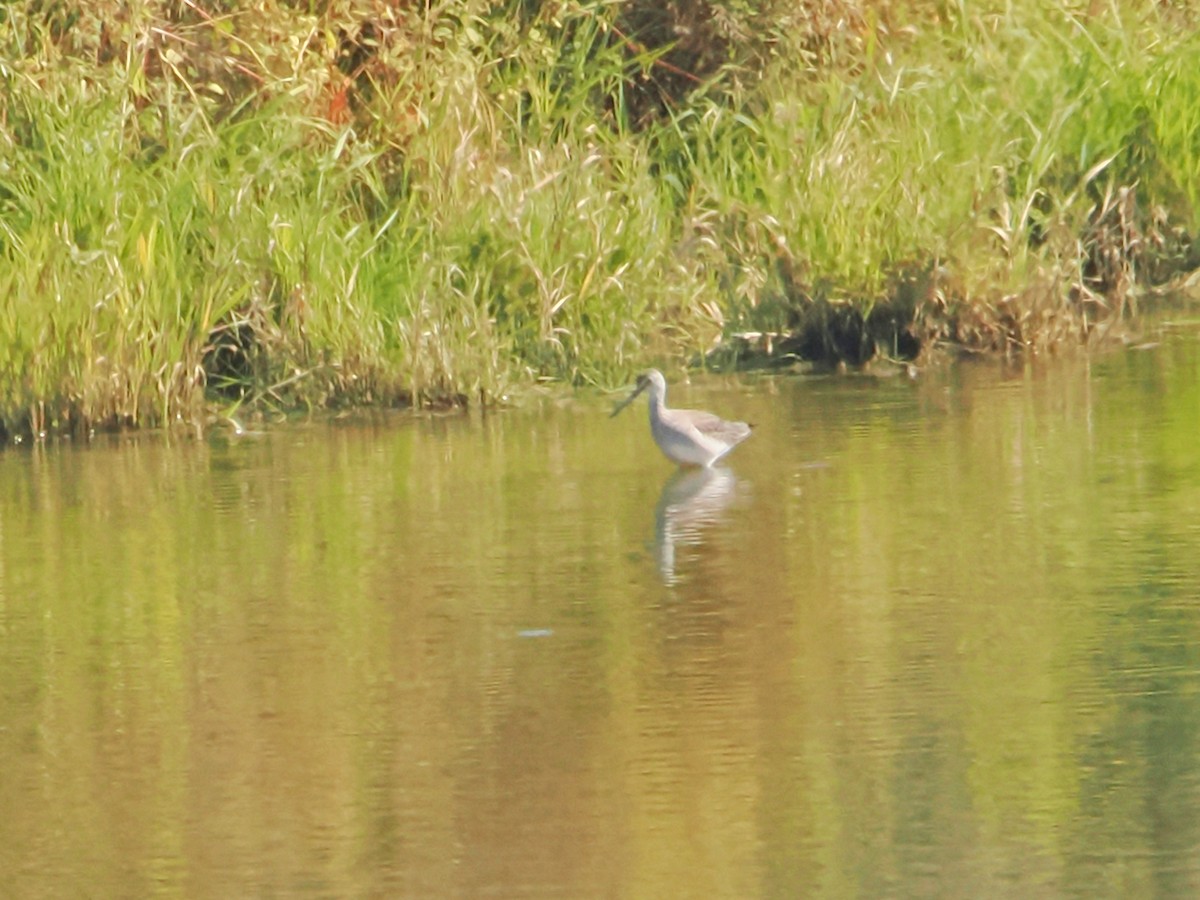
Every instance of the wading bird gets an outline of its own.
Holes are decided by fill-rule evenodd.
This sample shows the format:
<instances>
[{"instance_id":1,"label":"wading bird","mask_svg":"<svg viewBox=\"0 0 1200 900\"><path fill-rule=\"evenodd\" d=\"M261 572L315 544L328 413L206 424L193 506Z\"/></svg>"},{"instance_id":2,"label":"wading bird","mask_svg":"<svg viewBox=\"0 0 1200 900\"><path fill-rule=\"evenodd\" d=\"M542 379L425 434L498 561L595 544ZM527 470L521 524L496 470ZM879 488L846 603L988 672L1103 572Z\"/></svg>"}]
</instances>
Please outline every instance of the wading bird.
<instances>
[{"instance_id":1,"label":"wading bird","mask_svg":"<svg viewBox=\"0 0 1200 900\"><path fill-rule=\"evenodd\" d=\"M651 370L638 378L635 391L610 414L615 417L642 392L649 389L649 419L652 436L660 449L669 459L681 466L698 466L709 467L751 434L751 426L743 422L730 422L708 412L682 409L670 409L666 407L666 381L658 370Z\"/></svg>"}]
</instances>

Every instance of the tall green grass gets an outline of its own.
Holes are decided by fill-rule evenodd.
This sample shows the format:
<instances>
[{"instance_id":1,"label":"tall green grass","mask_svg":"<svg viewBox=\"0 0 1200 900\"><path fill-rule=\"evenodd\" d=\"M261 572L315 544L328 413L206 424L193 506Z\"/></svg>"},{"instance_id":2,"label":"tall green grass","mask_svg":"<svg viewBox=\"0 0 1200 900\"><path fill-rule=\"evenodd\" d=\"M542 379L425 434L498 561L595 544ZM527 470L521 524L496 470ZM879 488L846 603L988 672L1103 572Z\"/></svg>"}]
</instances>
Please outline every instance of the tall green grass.
<instances>
[{"instance_id":1,"label":"tall green grass","mask_svg":"<svg viewBox=\"0 0 1200 900\"><path fill-rule=\"evenodd\" d=\"M725 301L741 324L783 328L819 300L831 298L867 310L896 300L896 280L913 269L933 272L924 308L968 308L969 317L999 311L1004 321L1045 312L1075 319L1097 241L1120 239L1096 227L1119 189L1132 190L1139 216L1126 224L1139 241L1151 240L1158 215L1194 234L1197 224L1199 75L1200 41L1195 30L1172 36L1151 11L1132 23L1116 17L1087 22L1064 7L1011 4L993 15L960 16L950 27L920 31L889 64L879 63L857 78L807 78L786 65L770 73L741 107L714 102L676 116L666 146L688 179L679 199L720 235L712 264L738 274ZM997 339L1022 341L1022 334L996 321Z\"/></svg>"},{"instance_id":2,"label":"tall green grass","mask_svg":"<svg viewBox=\"0 0 1200 900\"><path fill-rule=\"evenodd\" d=\"M355 235L356 214L345 206L346 167L334 165L332 139L266 107L242 119L236 112L218 129L199 109L161 105L139 109L116 72L117 85L67 81L27 85L18 77L8 81L8 126L16 138L8 148L4 178L6 258L0 272L6 339L0 341L0 388L9 420L28 409L33 428L196 418L206 387L220 393L229 388L219 367L207 382L203 357L220 332L250 321L255 331L254 359L244 360L245 391L271 396L280 384L319 373L325 383L348 347L374 361L375 348L340 304L362 238Z\"/></svg>"},{"instance_id":3,"label":"tall green grass","mask_svg":"<svg viewBox=\"0 0 1200 900\"><path fill-rule=\"evenodd\" d=\"M868 331L878 312L916 341L1031 348L1087 338L1097 321L1131 309L1144 286L1197 265L1190 238L1200 226L1200 36L1152 2L1108 6L1090 16L1069 3L846 6L842 19L760 10L722 32L693 31L683 55L628 30L638 17L606 2L503 6L460 0L427 10L325 11L260 2L221 16L148 3L121 14L102 1L59 21L33 0L10 6L0 30L0 334L0 429L5 433L191 421L251 408L360 403L490 402L535 379L612 384L647 362L701 358L724 333L802 330L842 309ZM868 354L900 352L883 340L862 343ZM739 27L778 25L740 39ZM680 60L704 75L680 76Z\"/></svg>"}]
</instances>

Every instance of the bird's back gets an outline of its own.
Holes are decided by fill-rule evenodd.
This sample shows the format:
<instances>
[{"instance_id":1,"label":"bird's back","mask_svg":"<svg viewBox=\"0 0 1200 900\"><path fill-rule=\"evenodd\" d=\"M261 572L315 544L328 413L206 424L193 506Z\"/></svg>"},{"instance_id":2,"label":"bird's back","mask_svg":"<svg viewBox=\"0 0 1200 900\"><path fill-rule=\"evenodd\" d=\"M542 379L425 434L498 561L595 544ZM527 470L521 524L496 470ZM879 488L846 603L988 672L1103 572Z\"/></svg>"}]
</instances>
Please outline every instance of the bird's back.
<instances>
[{"instance_id":1,"label":"bird's back","mask_svg":"<svg viewBox=\"0 0 1200 900\"><path fill-rule=\"evenodd\" d=\"M724 420L714 414L703 411L683 409L665 409L658 415L652 414L652 430L661 449L676 463L708 466L727 453L751 433L751 427L743 422L732 422Z\"/></svg>"}]
</instances>

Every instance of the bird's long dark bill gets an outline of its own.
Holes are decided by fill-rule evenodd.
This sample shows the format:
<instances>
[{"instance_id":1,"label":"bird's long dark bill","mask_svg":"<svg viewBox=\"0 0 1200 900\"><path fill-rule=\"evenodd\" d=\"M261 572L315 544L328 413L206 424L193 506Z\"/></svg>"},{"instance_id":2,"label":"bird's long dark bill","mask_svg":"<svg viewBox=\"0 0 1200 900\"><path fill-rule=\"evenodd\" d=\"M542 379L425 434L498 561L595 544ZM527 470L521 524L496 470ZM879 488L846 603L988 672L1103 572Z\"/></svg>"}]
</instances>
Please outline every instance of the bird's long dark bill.
<instances>
[{"instance_id":1,"label":"bird's long dark bill","mask_svg":"<svg viewBox=\"0 0 1200 900\"><path fill-rule=\"evenodd\" d=\"M617 415L633 402L633 401L647 386L648 382L641 382L629 396L616 407L610 415L610 418Z\"/></svg>"}]
</instances>

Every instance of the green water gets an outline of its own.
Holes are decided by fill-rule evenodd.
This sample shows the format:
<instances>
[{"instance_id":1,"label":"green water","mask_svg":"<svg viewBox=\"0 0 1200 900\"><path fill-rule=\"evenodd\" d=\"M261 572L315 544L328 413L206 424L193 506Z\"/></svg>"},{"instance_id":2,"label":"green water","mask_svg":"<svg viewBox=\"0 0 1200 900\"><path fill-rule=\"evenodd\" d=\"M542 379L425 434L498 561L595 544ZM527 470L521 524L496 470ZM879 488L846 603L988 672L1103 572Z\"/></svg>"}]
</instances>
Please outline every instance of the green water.
<instances>
[{"instance_id":1,"label":"green water","mask_svg":"<svg viewBox=\"0 0 1200 900\"><path fill-rule=\"evenodd\" d=\"M1009 370L972 364L910 378L716 378L673 387L669 400L754 421L757 432L711 477L677 476L649 441L643 402L611 421L607 397L556 397L495 416L398 417L270 428L265 434L170 441L154 437L5 450L0 456L0 895L8 897L143 896L968 897L1200 896L1200 343L1194 333L1166 333L1159 347Z\"/></svg>"}]
</instances>

